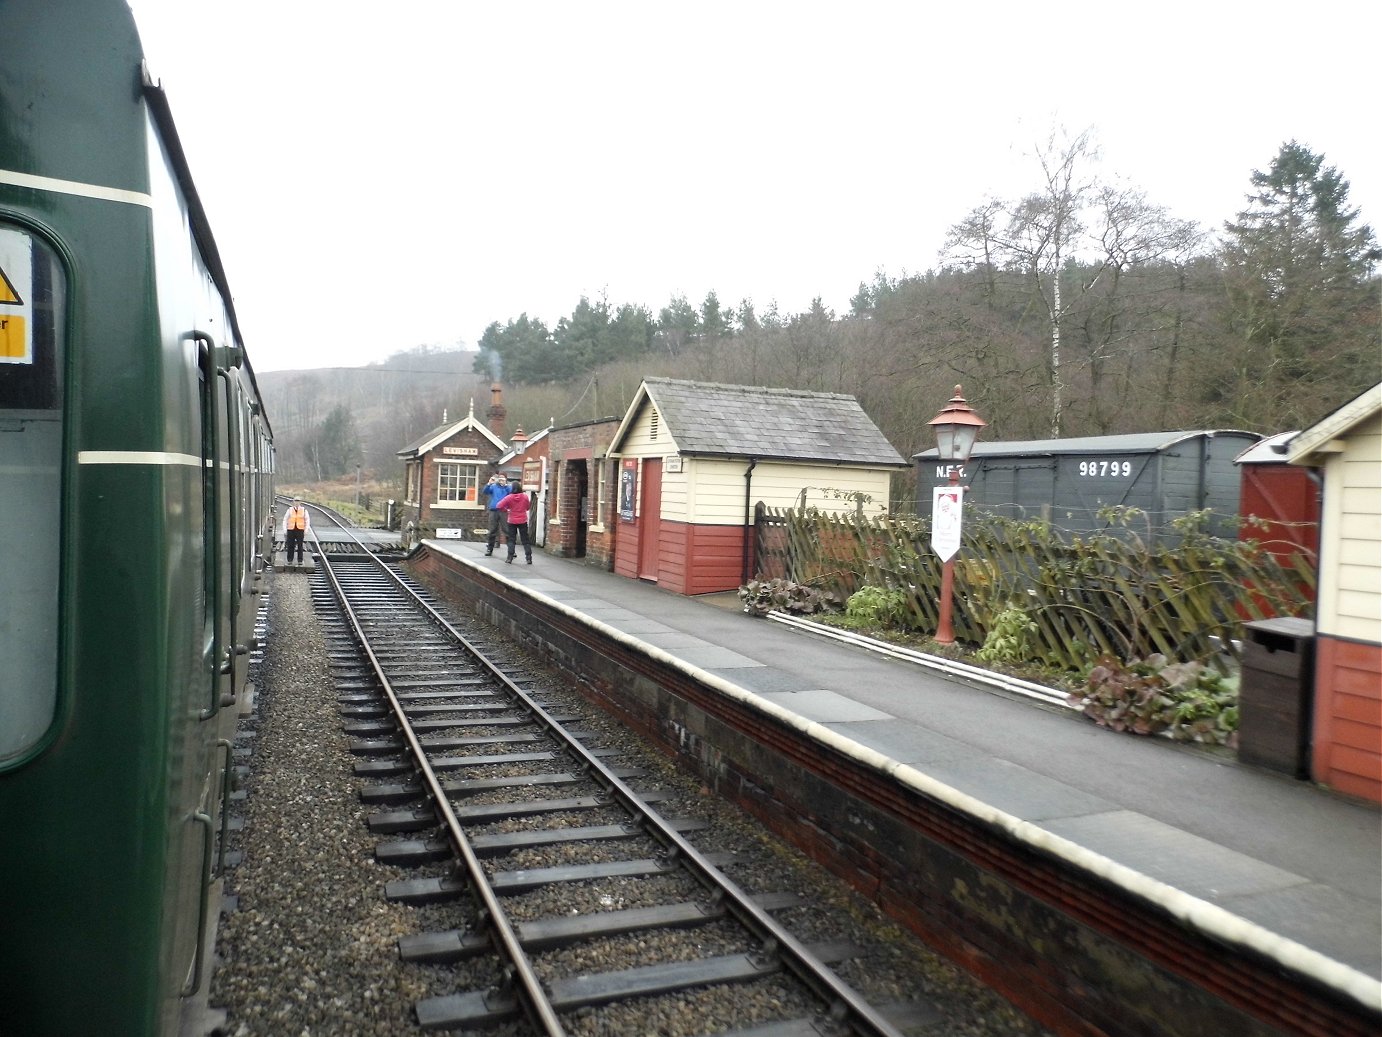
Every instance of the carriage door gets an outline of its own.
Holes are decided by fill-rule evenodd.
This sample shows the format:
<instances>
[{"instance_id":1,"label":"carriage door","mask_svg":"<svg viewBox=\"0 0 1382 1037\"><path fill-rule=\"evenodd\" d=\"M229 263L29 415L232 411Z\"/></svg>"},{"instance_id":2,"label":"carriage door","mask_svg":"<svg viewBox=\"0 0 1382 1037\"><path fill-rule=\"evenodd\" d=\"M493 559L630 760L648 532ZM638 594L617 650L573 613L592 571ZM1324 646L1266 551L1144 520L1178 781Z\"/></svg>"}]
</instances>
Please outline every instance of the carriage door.
<instances>
[{"instance_id":1,"label":"carriage door","mask_svg":"<svg viewBox=\"0 0 1382 1037\"><path fill-rule=\"evenodd\" d=\"M63 453L65 275L54 250L23 227L0 221L0 573L0 770L26 759L50 728L58 707L60 605L61 485Z\"/></svg>"},{"instance_id":2,"label":"carriage door","mask_svg":"<svg viewBox=\"0 0 1382 1037\"><path fill-rule=\"evenodd\" d=\"M639 534L638 538L639 550L638 578L657 582L659 573L661 506L661 488L662 458L645 458L642 463L641 505L638 522Z\"/></svg>"},{"instance_id":3,"label":"carriage door","mask_svg":"<svg viewBox=\"0 0 1382 1037\"><path fill-rule=\"evenodd\" d=\"M217 715L222 695L221 656L226 639L220 542L222 526L222 487L219 474L224 447L219 438L217 379L214 360L214 342L209 335L193 331L192 336L197 344L201 443L202 501L203 516L202 529L204 653L203 664L208 683L200 716L205 720Z\"/></svg>"}]
</instances>

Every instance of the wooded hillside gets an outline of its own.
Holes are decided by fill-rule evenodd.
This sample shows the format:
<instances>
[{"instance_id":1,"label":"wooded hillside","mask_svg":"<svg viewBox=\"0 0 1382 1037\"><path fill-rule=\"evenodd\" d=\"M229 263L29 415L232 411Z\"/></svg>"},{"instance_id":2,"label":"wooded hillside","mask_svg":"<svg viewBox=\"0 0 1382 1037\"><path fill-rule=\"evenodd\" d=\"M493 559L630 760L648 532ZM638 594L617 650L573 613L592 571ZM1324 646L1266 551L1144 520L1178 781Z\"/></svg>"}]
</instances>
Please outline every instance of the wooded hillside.
<instances>
[{"instance_id":1,"label":"wooded hillside","mask_svg":"<svg viewBox=\"0 0 1382 1037\"><path fill-rule=\"evenodd\" d=\"M584 298L551 329L524 314L487 328L476 351L403 353L366 368L264 374L260 379L279 444L280 470L293 479L327 478L362 466L381 480L402 472L393 453L448 418L461 418L472 403L481 417L489 406L491 379L502 379L509 432L623 414L642 379L651 375L852 394L904 457L934 445L927 425L957 384L989 424L985 439L1011 439L1222 427L1270 433L1303 427L1382 378L1382 285L1376 236L1348 204L1348 181L1304 147L1291 141L1251 180L1245 206L1217 237L1173 217L1138 192L1088 178L1084 137L1042 156L1043 182L1022 199L985 201L952 228L943 265L924 274L895 277L880 273L859 285L848 313L836 314L818 302L798 315L758 310L750 299L726 308L712 291L698 306L678 296L655 314L645 306Z\"/></svg>"}]
</instances>

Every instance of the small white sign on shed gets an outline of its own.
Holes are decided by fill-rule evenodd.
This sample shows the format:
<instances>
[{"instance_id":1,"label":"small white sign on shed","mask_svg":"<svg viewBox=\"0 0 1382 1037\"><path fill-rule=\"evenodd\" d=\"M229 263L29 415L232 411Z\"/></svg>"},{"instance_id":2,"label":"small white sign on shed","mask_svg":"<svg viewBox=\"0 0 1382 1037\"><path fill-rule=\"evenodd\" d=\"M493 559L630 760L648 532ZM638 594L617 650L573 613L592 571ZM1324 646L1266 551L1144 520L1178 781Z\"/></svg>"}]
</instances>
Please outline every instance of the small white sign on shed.
<instances>
[{"instance_id":1,"label":"small white sign on shed","mask_svg":"<svg viewBox=\"0 0 1382 1037\"><path fill-rule=\"evenodd\" d=\"M464 530L457 528L438 528L436 532L439 539L461 539L464 535Z\"/></svg>"}]
</instances>

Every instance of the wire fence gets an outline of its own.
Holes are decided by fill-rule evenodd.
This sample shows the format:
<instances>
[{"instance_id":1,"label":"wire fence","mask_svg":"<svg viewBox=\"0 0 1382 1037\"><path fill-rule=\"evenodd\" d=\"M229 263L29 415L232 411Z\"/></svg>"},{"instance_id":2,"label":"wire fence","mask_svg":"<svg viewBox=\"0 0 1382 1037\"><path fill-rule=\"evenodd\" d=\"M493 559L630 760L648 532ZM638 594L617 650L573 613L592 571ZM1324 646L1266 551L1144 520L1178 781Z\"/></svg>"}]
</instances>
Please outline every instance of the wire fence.
<instances>
[{"instance_id":1,"label":"wire fence","mask_svg":"<svg viewBox=\"0 0 1382 1037\"><path fill-rule=\"evenodd\" d=\"M1140 512L1114 510L1107 530L1073 533L1041 519L1021 520L980 512L966 514L961 550L955 558L952 622L957 639L981 645L1003 611L1017 608L1036 626L1027 636L1026 657L1050 666L1075 670L1104 653L1126 660L1159 653L1178 661L1209 659L1222 650L1236 655L1244 621L1275 616L1308 616L1313 610L1316 558L1296 544L1277 540L1231 539L1204 531L1220 523L1204 512L1182 516L1163 526L1137 528L1145 518ZM902 591L913 628L930 632L937 627L942 566L930 545L930 519L901 516L833 515L811 509L777 509L759 506L756 517L756 569L759 579L780 578L812 586L841 603L864 585Z\"/></svg>"}]
</instances>

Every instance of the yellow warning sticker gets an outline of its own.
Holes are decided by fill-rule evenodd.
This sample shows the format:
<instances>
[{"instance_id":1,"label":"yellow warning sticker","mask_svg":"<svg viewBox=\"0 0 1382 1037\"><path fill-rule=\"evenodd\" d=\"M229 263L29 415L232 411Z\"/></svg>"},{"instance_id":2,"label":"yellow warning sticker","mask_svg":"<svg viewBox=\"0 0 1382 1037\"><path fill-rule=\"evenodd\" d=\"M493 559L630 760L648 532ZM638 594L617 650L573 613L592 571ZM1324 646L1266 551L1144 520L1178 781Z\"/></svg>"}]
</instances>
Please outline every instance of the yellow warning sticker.
<instances>
[{"instance_id":1,"label":"yellow warning sticker","mask_svg":"<svg viewBox=\"0 0 1382 1037\"><path fill-rule=\"evenodd\" d=\"M0 305L23 305L23 300L2 268L0 268Z\"/></svg>"},{"instance_id":2,"label":"yellow warning sticker","mask_svg":"<svg viewBox=\"0 0 1382 1037\"><path fill-rule=\"evenodd\" d=\"M33 359L28 355L30 340L26 319L22 317L10 317L0 316L0 362L30 363Z\"/></svg>"},{"instance_id":3,"label":"yellow warning sticker","mask_svg":"<svg viewBox=\"0 0 1382 1037\"><path fill-rule=\"evenodd\" d=\"M32 310L31 293L33 261L33 241L26 232L12 227L0 227L0 363L32 364L34 359L32 349Z\"/></svg>"}]
</instances>

